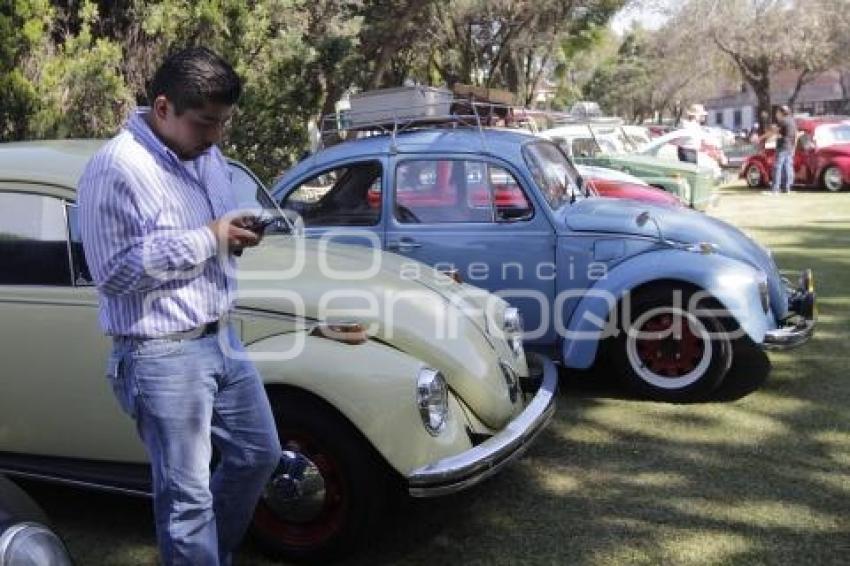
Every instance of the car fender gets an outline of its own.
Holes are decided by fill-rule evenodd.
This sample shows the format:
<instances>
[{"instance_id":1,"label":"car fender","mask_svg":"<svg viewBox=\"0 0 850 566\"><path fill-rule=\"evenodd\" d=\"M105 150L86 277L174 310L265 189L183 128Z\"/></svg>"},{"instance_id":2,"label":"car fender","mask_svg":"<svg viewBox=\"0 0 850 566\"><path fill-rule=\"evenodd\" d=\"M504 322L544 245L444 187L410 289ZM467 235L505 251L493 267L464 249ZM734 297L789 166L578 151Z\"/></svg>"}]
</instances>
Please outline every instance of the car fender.
<instances>
[{"instance_id":1,"label":"car fender","mask_svg":"<svg viewBox=\"0 0 850 566\"><path fill-rule=\"evenodd\" d=\"M293 332L268 337L246 346L270 394L286 394L286 388L297 388L315 395L339 411L365 438L394 470L405 476L413 470L448 456L454 456L472 447L466 432L464 414L456 397L450 392L449 416L444 430L434 437L424 428L416 401L417 376L424 363L399 350L372 340L358 345L347 344L301 332Z\"/></svg>"},{"instance_id":2,"label":"car fender","mask_svg":"<svg viewBox=\"0 0 850 566\"><path fill-rule=\"evenodd\" d=\"M826 158L818 158L818 169L813 181L815 184L820 183L826 169L833 166L837 166L841 170L843 178L845 182L850 182L850 157L837 157L833 156Z\"/></svg>"},{"instance_id":3,"label":"car fender","mask_svg":"<svg viewBox=\"0 0 850 566\"><path fill-rule=\"evenodd\" d=\"M728 310L743 332L756 343L762 342L767 330L776 326L769 322L773 319L763 311L758 286L759 271L743 262L714 253L708 255L673 249L662 249L639 254L609 269L605 277L584 293L570 316L562 335L562 360L567 368L588 369L595 360L600 340L611 335L605 333L606 321L621 299L632 290L655 281L671 281L689 284L707 292Z\"/></svg>"},{"instance_id":4,"label":"car fender","mask_svg":"<svg viewBox=\"0 0 850 566\"><path fill-rule=\"evenodd\" d=\"M746 172L752 164L758 167L765 182L769 182L771 175L771 171L763 157L759 156L751 156L746 161L740 175L741 178L746 178Z\"/></svg>"}]
</instances>

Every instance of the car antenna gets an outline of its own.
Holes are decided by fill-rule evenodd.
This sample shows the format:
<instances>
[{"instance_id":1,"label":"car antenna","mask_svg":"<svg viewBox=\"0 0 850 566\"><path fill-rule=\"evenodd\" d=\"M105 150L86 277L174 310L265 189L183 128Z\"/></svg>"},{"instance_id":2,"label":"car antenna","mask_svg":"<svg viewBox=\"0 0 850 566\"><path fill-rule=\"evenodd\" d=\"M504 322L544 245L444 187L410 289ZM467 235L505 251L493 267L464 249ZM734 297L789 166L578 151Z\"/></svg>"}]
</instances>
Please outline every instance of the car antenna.
<instances>
[{"instance_id":1,"label":"car antenna","mask_svg":"<svg viewBox=\"0 0 850 566\"><path fill-rule=\"evenodd\" d=\"M484 134L481 122L480 116L477 109L477 103L473 95L470 99L470 104L472 108L480 138L482 143L482 149L484 153L490 153L487 144L486 137ZM492 107L491 109L491 115L492 113Z\"/></svg>"}]
</instances>

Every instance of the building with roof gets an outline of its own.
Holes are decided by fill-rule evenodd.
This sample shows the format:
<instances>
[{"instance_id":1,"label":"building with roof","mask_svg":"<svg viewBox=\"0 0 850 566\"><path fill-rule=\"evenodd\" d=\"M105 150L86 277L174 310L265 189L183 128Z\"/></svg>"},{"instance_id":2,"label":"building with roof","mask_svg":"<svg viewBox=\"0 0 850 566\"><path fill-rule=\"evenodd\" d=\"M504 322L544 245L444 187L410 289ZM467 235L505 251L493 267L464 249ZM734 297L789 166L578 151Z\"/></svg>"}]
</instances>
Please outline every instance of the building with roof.
<instances>
[{"instance_id":1,"label":"building with roof","mask_svg":"<svg viewBox=\"0 0 850 566\"><path fill-rule=\"evenodd\" d=\"M816 75L801 88L792 109L796 113L808 113L812 115L841 114L850 112L850 77L836 70L831 70ZM758 120L757 113L757 99L749 85L744 84L737 87L724 87L716 96L705 101L704 105L708 113L707 123L737 131L750 129ZM778 72L772 77L771 99L774 105L787 104L796 88L799 72L789 70Z\"/></svg>"}]
</instances>

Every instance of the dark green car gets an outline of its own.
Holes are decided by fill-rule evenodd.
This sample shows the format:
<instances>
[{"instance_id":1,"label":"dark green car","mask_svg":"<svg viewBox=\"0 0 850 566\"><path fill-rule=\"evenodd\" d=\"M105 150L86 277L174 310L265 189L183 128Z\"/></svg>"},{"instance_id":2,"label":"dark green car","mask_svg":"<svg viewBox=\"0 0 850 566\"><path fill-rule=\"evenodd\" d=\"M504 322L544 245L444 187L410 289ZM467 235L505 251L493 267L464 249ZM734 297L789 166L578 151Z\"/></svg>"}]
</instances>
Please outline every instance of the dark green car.
<instances>
[{"instance_id":1,"label":"dark green car","mask_svg":"<svg viewBox=\"0 0 850 566\"><path fill-rule=\"evenodd\" d=\"M654 186L677 195L684 202L695 209L704 210L716 199L714 177L711 171L700 168L694 164L669 160L628 150L633 148L623 145L624 137L617 135L616 126L597 127L586 124L571 124L550 129L540 133L541 136L549 139L558 144L576 163L615 169L635 176Z\"/></svg>"}]
</instances>

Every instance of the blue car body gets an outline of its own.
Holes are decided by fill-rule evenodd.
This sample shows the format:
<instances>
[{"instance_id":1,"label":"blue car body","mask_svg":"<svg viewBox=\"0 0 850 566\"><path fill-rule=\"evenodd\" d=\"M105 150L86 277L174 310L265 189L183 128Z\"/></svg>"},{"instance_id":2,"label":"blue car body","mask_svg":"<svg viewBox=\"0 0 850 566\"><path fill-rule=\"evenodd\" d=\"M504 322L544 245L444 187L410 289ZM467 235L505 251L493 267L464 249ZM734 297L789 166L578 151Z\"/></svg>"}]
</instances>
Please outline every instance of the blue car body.
<instances>
[{"instance_id":1,"label":"blue car body","mask_svg":"<svg viewBox=\"0 0 850 566\"><path fill-rule=\"evenodd\" d=\"M283 208L291 208L290 196L300 185L317 174L370 161L380 166L380 214L372 225L304 226L307 237L319 236L335 228L345 228L348 240L356 242L358 233L367 233L372 242L430 265L457 268L465 281L501 295L520 309L528 330L549 325L526 342L529 347L553 352L567 368L589 368L597 357L602 322L611 314L611 299L659 281L682 283L706 291L731 312L739 326L754 344L781 347L798 345L812 335L813 320L788 329L789 303L796 292L783 280L768 250L729 224L695 211L617 199L578 197L550 206L530 166L527 147L550 142L515 131L436 128L348 141L313 154L285 173L270 191ZM505 170L520 184L533 211L520 221L481 221L438 223L401 221L396 206L396 176L402 165L413 160L472 160ZM652 221L639 223L637 217L647 212Z\"/></svg>"}]
</instances>

